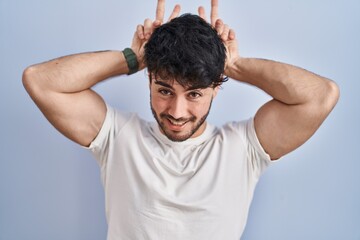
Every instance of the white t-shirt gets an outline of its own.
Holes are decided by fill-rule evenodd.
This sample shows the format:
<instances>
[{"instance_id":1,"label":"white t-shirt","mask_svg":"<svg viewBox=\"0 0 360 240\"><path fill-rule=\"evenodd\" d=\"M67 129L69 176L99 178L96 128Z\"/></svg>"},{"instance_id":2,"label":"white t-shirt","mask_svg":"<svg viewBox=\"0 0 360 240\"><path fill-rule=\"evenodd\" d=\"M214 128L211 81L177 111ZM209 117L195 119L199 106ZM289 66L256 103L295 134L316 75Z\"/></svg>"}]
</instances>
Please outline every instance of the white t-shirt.
<instances>
[{"instance_id":1,"label":"white t-shirt","mask_svg":"<svg viewBox=\"0 0 360 240\"><path fill-rule=\"evenodd\" d=\"M151 123L140 119L136 114L122 113L108 106L108 110L102 127L96 139L91 143L90 148L101 167L101 175L105 193L106 214L108 225L108 240L239 240L244 229L255 186L261 174L271 162L269 155L265 153L256 136L253 124L253 119L246 121L229 123L220 128L207 124L205 131L198 137L189 139L183 142L173 142L161 133L156 122Z\"/></svg>"}]
</instances>

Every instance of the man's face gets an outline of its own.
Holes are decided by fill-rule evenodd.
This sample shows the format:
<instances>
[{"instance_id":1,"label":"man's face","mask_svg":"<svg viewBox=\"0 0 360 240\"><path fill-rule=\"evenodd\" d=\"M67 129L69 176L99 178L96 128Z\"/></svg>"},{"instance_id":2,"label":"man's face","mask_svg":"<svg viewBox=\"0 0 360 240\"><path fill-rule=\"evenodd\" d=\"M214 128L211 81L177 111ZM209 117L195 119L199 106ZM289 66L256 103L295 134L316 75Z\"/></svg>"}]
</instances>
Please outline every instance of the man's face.
<instances>
[{"instance_id":1,"label":"man's face","mask_svg":"<svg viewBox=\"0 0 360 240\"><path fill-rule=\"evenodd\" d=\"M154 116L159 125L161 132L173 141L185 141L186 139L199 136L205 130L206 124L205 120L210 110L212 99L217 95L218 88L194 89L184 87L174 80L151 79L150 84L151 109Z\"/></svg>"}]
</instances>

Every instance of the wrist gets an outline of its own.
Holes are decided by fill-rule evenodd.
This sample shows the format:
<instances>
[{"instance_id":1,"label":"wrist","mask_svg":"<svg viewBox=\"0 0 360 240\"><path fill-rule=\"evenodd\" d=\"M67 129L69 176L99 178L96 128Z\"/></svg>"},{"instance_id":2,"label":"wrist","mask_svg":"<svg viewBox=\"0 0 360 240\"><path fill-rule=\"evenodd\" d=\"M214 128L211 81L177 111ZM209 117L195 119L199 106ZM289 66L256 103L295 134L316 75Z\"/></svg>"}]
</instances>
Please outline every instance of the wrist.
<instances>
[{"instance_id":1,"label":"wrist","mask_svg":"<svg viewBox=\"0 0 360 240\"><path fill-rule=\"evenodd\" d=\"M130 75L136 73L138 70L139 72L139 65L138 58L135 53L131 48L125 48L122 52L125 58L128 68L128 75Z\"/></svg>"},{"instance_id":2,"label":"wrist","mask_svg":"<svg viewBox=\"0 0 360 240\"><path fill-rule=\"evenodd\" d=\"M239 56L238 56L230 61L226 62L224 74L229 77L234 79L238 78L240 73L241 73L241 63L243 60L243 58Z\"/></svg>"}]
</instances>

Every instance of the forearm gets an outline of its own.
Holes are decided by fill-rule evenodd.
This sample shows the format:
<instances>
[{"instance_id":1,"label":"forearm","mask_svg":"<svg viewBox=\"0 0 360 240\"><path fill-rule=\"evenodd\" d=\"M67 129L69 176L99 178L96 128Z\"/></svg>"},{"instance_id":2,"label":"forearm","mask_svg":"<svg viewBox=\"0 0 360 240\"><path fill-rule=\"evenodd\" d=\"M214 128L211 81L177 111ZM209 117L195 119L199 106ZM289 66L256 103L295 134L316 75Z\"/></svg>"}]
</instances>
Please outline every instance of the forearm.
<instances>
[{"instance_id":1,"label":"forearm","mask_svg":"<svg viewBox=\"0 0 360 240\"><path fill-rule=\"evenodd\" d=\"M127 64L123 53L119 51L103 51L101 52L85 53L66 56L42 63L31 66L25 70L23 79L25 86L30 85L35 85L43 89L50 90L56 92L66 93L79 92L90 88L97 83L114 76L128 73Z\"/></svg>"},{"instance_id":2,"label":"forearm","mask_svg":"<svg viewBox=\"0 0 360 240\"><path fill-rule=\"evenodd\" d=\"M321 97L326 97L327 92L331 89L333 82L303 69L286 64L268 60L248 58L238 58L232 65L232 66L228 68L226 73L230 78L256 86L266 92L275 99L286 104L294 105L295 104L303 104Z\"/></svg>"}]
</instances>

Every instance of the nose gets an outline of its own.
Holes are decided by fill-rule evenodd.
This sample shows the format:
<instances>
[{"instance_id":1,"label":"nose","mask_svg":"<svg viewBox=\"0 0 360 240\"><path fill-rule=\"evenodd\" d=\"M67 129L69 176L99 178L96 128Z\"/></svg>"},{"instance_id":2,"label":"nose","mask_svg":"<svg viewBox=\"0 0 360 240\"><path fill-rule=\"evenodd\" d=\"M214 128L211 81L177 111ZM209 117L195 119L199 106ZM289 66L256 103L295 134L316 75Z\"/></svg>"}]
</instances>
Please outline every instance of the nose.
<instances>
[{"instance_id":1,"label":"nose","mask_svg":"<svg viewBox=\"0 0 360 240\"><path fill-rule=\"evenodd\" d=\"M183 98L178 96L174 98L173 99L170 103L170 105L168 111L169 115L176 119L185 118L187 117L187 100Z\"/></svg>"}]
</instances>

